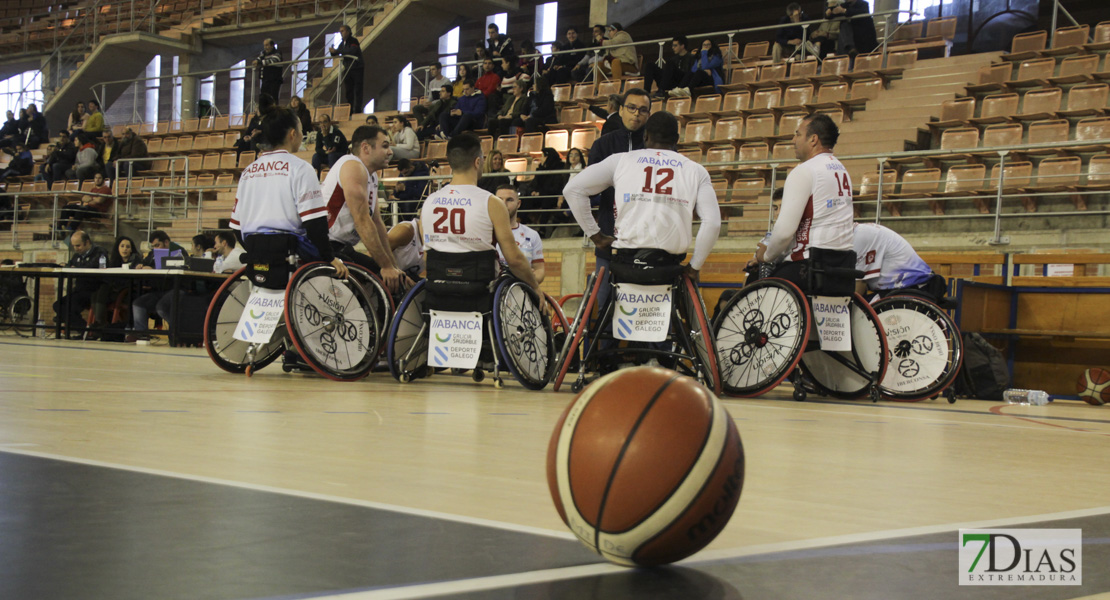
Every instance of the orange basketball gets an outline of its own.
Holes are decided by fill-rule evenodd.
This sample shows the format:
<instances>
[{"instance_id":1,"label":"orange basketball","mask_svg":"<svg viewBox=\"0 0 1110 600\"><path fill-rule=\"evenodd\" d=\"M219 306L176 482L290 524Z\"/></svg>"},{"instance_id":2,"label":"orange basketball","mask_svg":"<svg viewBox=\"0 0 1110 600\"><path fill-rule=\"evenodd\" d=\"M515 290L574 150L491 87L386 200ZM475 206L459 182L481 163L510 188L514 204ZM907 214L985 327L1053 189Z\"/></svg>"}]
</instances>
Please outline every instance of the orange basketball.
<instances>
[{"instance_id":1,"label":"orange basketball","mask_svg":"<svg viewBox=\"0 0 1110 600\"><path fill-rule=\"evenodd\" d=\"M738 502L744 482L745 462L740 436L728 412L711 391L693 379L663 368L644 367L620 370L605 376L584 389L564 412L552 436L547 457L548 484L558 513L584 545L616 564L649 566L674 562L691 555L709 544L728 522Z\"/></svg>"},{"instance_id":2,"label":"orange basketball","mask_svg":"<svg viewBox=\"0 0 1110 600\"><path fill-rule=\"evenodd\" d=\"M1110 372L1100 368L1088 368L1079 377L1076 385L1077 395L1083 400L1090 404L1098 406L1110 403Z\"/></svg>"}]
</instances>

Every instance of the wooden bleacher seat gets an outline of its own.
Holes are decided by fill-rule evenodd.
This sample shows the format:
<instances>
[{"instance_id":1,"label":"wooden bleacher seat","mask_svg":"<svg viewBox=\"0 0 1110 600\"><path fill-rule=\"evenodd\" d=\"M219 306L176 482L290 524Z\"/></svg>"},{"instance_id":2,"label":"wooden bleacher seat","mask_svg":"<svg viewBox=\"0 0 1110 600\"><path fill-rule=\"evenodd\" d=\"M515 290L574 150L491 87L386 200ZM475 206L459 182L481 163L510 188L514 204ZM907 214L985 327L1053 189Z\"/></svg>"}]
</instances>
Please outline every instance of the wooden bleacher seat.
<instances>
[{"instance_id":1,"label":"wooden bleacher seat","mask_svg":"<svg viewBox=\"0 0 1110 600\"><path fill-rule=\"evenodd\" d=\"M1034 89L1026 92L1023 98L1021 109L1018 113L1010 116L1011 119L1021 121L1041 120L1055 117L1062 104L1063 94L1061 88L1047 88L1043 89Z\"/></svg>"},{"instance_id":2,"label":"wooden bleacher seat","mask_svg":"<svg viewBox=\"0 0 1110 600\"><path fill-rule=\"evenodd\" d=\"M181 137L168 137L161 140L160 152L164 154L170 154L175 153L178 149L178 145L182 139ZM148 150L150 150L150 146L148 144Z\"/></svg>"},{"instance_id":3,"label":"wooden bleacher seat","mask_svg":"<svg viewBox=\"0 0 1110 600\"><path fill-rule=\"evenodd\" d=\"M182 125L182 131L186 133L190 132L194 132L198 130L199 124L199 119L190 119L184 121Z\"/></svg>"},{"instance_id":4,"label":"wooden bleacher seat","mask_svg":"<svg viewBox=\"0 0 1110 600\"><path fill-rule=\"evenodd\" d=\"M570 131L565 129L550 129L544 135L544 146L552 148L561 153L565 153L569 150L570 136Z\"/></svg>"},{"instance_id":5,"label":"wooden bleacher seat","mask_svg":"<svg viewBox=\"0 0 1110 600\"><path fill-rule=\"evenodd\" d=\"M1008 82L1012 79L1013 71L1013 62L1002 62L979 68L977 78L977 84L967 86L966 88L968 95L976 96L994 92L1006 91Z\"/></svg>"},{"instance_id":6,"label":"wooden bleacher seat","mask_svg":"<svg viewBox=\"0 0 1110 600\"><path fill-rule=\"evenodd\" d=\"M1100 154L1091 157L1088 166L1086 174L1086 183L1079 189L1090 190L1103 190L1110 189L1110 154Z\"/></svg>"},{"instance_id":7,"label":"wooden bleacher seat","mask_svg":"<svg viewBox=\"0 0 1110 600\"><path fill-rule=\"evenodd\" d=\"M197 131L212 131L215 125L215 117L209 117L205 118L198 119L198 124Z\"/></svg>"},{"instance_id":8,"label":"wooden bleacher seat","mask_svg":"<svg viewBox=\"0 0 1110 600\"><path fill-rule=\"evenodd\" d=\"M713 123L709 120L706 119L702 120L696 120L687 122L679 146L685 148L692 147L700 147L700 143L709 142L712 138Z\"/></svg>"},{"instance_id":9,"label":"wooden bleacher seat","mask_svg":"<svg viewBox=\"0 0 1110 600\"><path fill-rule=\"evenodd\" d=\"M571 84L557 84L550 87L555 100L557 103L572 102L572 88Z\"/></svg>"},{"instance_id":10,"label":"wooden bleacher seat","mask_svg":"<svg viewBox=\"0 0 1110 600\"><path fill-rule=\"evenodd\" d=\"M204 155L202 164L201 165L201 170L206 171L218 171L220 168L221 154L217 152L212 152Z\"/></svg>"},{"instance_id":11,"label":"wooden bleacher seat","mask_svg":"<svg viewBox=\"0 0 1110 600\"><path fill-rule=\"evenodd\" d=\"M520 154L541 154L544 141L544 133L531 133L521 136L518 152Z\"/></svg>"},{"instance_id":12,"label":"wooden bleacher seat","mask_svg":"<svg viewBox=\"0 0 1110 600\"><path fill-rule=\"evenodd\" d=\"M740 67L731 70L730 75L729 84L720 87L728 91L748 90L749 86L757 81L759 73L759 69L755 67Z\"/></svg>"},{"instance_id":13,"label":"wooden bleacher seat","mask_svg":"<svg viewBox=\"0 0 1110 600\"><path fill-rule=\"evenodd\" d=\"M217 176L214 182L214 185L230 190L234 189L236 185L235 179L235 175L230 173L225 173Z\"/></svg>"},{"instance_id":14,"label":"wooden bleacher seat","mask_svg":"<svg viewBox=\"0 0 1110 600\"><path fill-rule=\"evenodd\" d=\"M504 154L514 154L518 152L519 146L519 136L515 135L503 135L497 138L496 143L496 149L500 151Z\"/></svg>"},{"instance_id":15,"label":"wooden bleacher seat","mask_svg":"<svg viewBox=\"0 0 1110 600\"><path fill-rule=\"evenodd\" d=\"M680 116L689 112L692 105L692 99L687 97L685 98L672 98L666 101L665 110L676 116Z\"/></svg>"},{"instance_id":16,"label":"wooden bleacher seat","mask_svg":"<svg viewBox=\"0 0 1110 600\"><path fill-rule=\"evenodd\" d=\"M1007 82L1007 87L1011 89L1034 88L1046 87L1049 79L1054 76L1056 68L1056 59L1050 58L1035 58L1022 61L1018 64L1017 71L1013 80Z\"/></svg>"},{"instance_id":17,"label":"wooden bleacher seat","mask_svg":"<svg viewBox=\"0 0 1110 600\"><path fill-rule=\"evenodd\" d=\"M1015 162L1007 162L1002 169L998 163L992 167L988 186L981 191L982 199L978 200L980 214L986 214L994 212L995 197L999 186L1000 174L1004 175L1004 180L1002 184L1002 191L1004 195L1014 195L1021 194L1024 189L1029 186L1032 175L1033 165L1028 161L1017 161Z\"/></svg>"},{"instance_id":18,"label":"wooden bleacher seat","mask_svg":"<svg viewBox=\"0 0 1110 600\"><path fill-rule=\"evenodd\" d=\"M817 91L815 97L812 102L808 107L812 110L823 108L839 108L840 104L848 99L850 89L848 84L844 82L830 82L821 85Z\"/></svg>"},{"instance_id":19,"label":"wooden bleacher seat","mask_svg":"<svg viewBox=\"0 0 1110 600\"><path fill-rule=\"evenodd\" d=\"M1057 86L1090 82L1093 78L1093 73L1097 71L1100 57L1094 54L1074 56L1063 59L1059 65L1059 70L1056 76L1048 78L1048 82L1052 85Z\"/></svg>"},{"instance_id":20,"label":"wooden bleacher seat","mask_svg":"<svg viewBox=\"0 0 1110 600\"><path fill-rule=\"evenodd\" d=\"M815 111L814 114L823 114L828 116L839 126L843 124L846 119L846 109L838 107L836 108L822 108Z\"/></svg>"},{"instance_id":21,"label":"wooden bleacher seat","mask_svg":"<svg viewBox=\"0 0 1110 600\"><path fill-rule=\"evenodd\" d=\"M324 116L332 117L334 109L334 106L316 106L313 111L313 121L317 122Z\"/></svg>"},{"instance_id":22,"label":"wooden bleacher seat","mask_svg":"<svg viewBox=\"0 0 1110 600\"><path fill-rule=\"evenodd\" d=\"M584 108L563 107L559 112L559 124L568 124L579 123L583 121L584 113Z\"/></svg>"},{"instance_id":23,"label":"wooden bleacher seat","mask_svg":"<svg viewBox=\"0 0 1110 600\"><path fill-rule=\"evenodd\" d=\"M772 161L789 160L795 160L796 158L794 145L789 142L781 142L781 141L773 145L770 157Z\"/></svg>"},{"instance_id":24,"label":"wooden bleacher seat","mask_svg":"<svg viewBox=\"0 0 1110 600\"><path fill-rule=\"evenodd\" d=\"M716 111L711 111L711 118L719 119L725 117L737 116L749 108L751 99L751 92L747 90L727 92L722 98L720 110Z\"/></svg>"},{"instance_id":25,"label":"wooden bleacher seat","mask_svg":"<svg viewBox=\"0 0 1110 600\"><path fill-rule=\"evenodd\" d=\"M847 56L828 55L825 59L820 70L820 74L810 78L820 83L842 81L845 74L849 72L850 68L850 58Z\"/></svg>"},{"instance_id":26,"label":"wooden bleacher seat","mask_svg":"<svg viewBox=\"0 0 1110 600\"><path fill-rule=\"evenodd\" d=\"M751 106L744 112L746 114L770 113L781 104L782 90L777 88L765 88L757 90L753 96Z\"/></svg>"},{"instance_id":27,"label":"wooden bleacher seat","mask_svg":"<svg viewBox=\"0 0 1110 600\"><path fill-rule=\"evenodd\" d=\"M517 173L528 171L530 166L531 158L525 157L515 157L511 158L507 158L504 163L504 168L510 172Z\"/></svg>"},{"instance_id":28,"label":"wooden bleacher seat","mask_svg":"<svg viewBox=\"0 0 1110 600\"><path fill-rule=\"evenodd\" d=\"M1019 123L1002 123L988 126L983 130L981 138L981 147L985 149L1005 146L1009 146L1021 144L1023 135L1023 126ZM994 151L984 151L982 152L973 152L972 155L988 158L997 158L998 154Z\"/></svg>"},{"instance_id":29,"label":"wooden bleacher seat","mask_svg":"<svg viewBox=\"0 0 1110 600\"><path fill-rule=\"evenodd\" d=\"M682 121L688 123L692 120L710 119L712 114L720 110L722 103L722 96L719 94L708 94L698 97L689 113L682 115Z\"/></svg>"},{"instance_id":30,"label":"wooden bleacher seat","mask_svg":"<svg viewBox=\"0 0 1110 600\"><path fill-rule=\"evenodd\" d=\"M337 122L341 122L349 120L351 116L351 106L348 104L341 104L333 107L332 120Z\"/></svg>"},{"instance_id":31,"label":"wooden bleacher seat","mask_svg":"<svg viewBox=\"0 0 1110 600\"><path fill-rule=\"evenodd\" d=\"M426 154L424 158L433 159L437 159L446 158L447 140L437 140L433 139L428 142Z\"/></svg>"},{"instance_id":32,"label":"wooden bleacher seat","mask_svg":"<svg viewBox=\"0 0 1110 600\"><path fill-rule=\"evenodd\" d=\"M600 98L607 99L610 94L621 94L622 80L609 80L607 81L603 81L598 84L595 97Z\"/></svg>"},{"instance_id":33,"label":"wooden bleacher seat","mask_svg":"<svg viewBox=\"0 0 1110 600\"><path fill-rule=\"evenodd\" d=\"M255 160L255 155L251 152L243 152L239 157L237 163L237 168L242 169L248 166Z\"/></svg>"},{"instance_id":34,"label":"wooden bleacher seat","mask_svg":"<svg viewBox=\"0 0 1110 600\"><path fill-rule=\"evenodd\" d=\"M907 204L906 200L929 199L939 191L941 180L941 170L938 168L909 169L903 174L898 193L890 194L891 203L884 205L894 217L901 216L903 207Z\"/></svg>"},{"instance_id":35,"label":"wooden bleacher seat","mask_svg":"<svg viewBox=\"0 0 1110 600\"><path fill-rule=\"evenodd\" d=\"M804 111L798 111L800 112L784 113L778 119L776 139L783 140L787 140L793 137L794 133L803 120L809 116L809 113Z\"/></svg>"},{"instance_id":36,"label":"wooden bleacher seat","mask_svg":"<svg viewBox=\"0 0 1110 600\"><path fill-rule=\"evenodd\" d=\"M230 117L225 115L223 116L217 116L213 121L212 131L223 132L229 129Z\"/></svg>"},{"instance_id":37,"label":"wooden bleacher seat","mask_svg":"<svg viewBox=\"0 0 1110 600\"><path fill-rule=\"evenodd\" d=\"M976 104L975 99L971 97L964 97L942 102L941 113L938 120L925 123L932 135L932 145L937 144L940 135L944 130L955 127L967 127L974 116Z\"/></svg>"},{"instance_id":38,"label":"wooden bleacher seat","mask_svg":"<svg viewBox=\"0 0 1110 600\"><path fill-rule=\"evenodd\" d=\"M781 63L777 64L768 64L760 67L758 79L754 83L757 87L772 86L778 86L781 80L785 79L788 67L786 63Z\"/></svg>"},{"instance_id":39,"label":"wooden bleacher seat","mask_svg":"<svg viewBox=\"0 0 1110 600\"><path fill-rule=\"evenodd\" d=\"M1107 108L1110 101L1110 85L1103 83L1094 83L1074 86L1068 91L1067 104L1067 110L1056 110L1059 116L1066 118L1077 118L1093 116L1099 116L1107 114Z\"/></svg>"},{"instance_id":40,"label":"wooden bleacher seat","mask_svg":"<svg viewBox=\"0 0 1110 600\"><path fill-rule=\"evenodd\" d=\"M855 79L852 84L849 99L840 103L842 107L848 110L861 107L868 101L877 98L884 86L883 79L876 77Z\"/></svg>"},{"instance_id":41,"label":"wooden bleacher seat","mask_svg":"<svg viewBox=\"0 0 1110 600\"><path fill-rule=\"evenodd\" d=\"M1083 46L1087 44L1090 31L1090 26L1086 24L1057 28L1053 37L1051 47L1041 52L1042 55L1051 56L1056 56L1079 53L1084 51Z\"/></svg>"},{"instance_id":42,"label":"wooden bleacher seat","mask_svg":"<svg viewBox=\"0 0 1110 600\"><path fill-rule=\"evenodd\" d=\"M747 116L744 125L745 125L744 134L740 146L775 137L776 133L776 116L772 113L760 113Z\"/></svg>"},{"instance_id":43,"label":"wooden bleacher seat","mask_svg":"<svg viewBox=\"0 0 1110 600\"><path fill-rule=\"evenodd\" d=\"M575 84L573 92L572 100L577 101L587 101L595 97L594 88L594 83L578 83L580 84Z\"/></svg>"},{"instance_id":44,"label":"wooden bleacher seat","mask_svg":"<svg viewBox=\"0 0 1110 600\"><path fill-rule=\"evenodd\" d=\"M599 129L592 128L587 128L575 129L571 134L571 147L580 149L587 152L599 135Z\"/></svg>"},{"instance_id":45,"label":"wooden bleacher seat","mask_svg":"<svg viewBox=\"0 0 1110 600\"><path fill-rule=\"evenodd\" d=\"M782 83L787 86L811 83L812 79L817 76L819 63L816 57L808 57L803 61L797 61L790 63L789 72L788 76Z\"/></svg>"},{"instance_id":46,"label":"wooden bleacher seat","mask_svg":"<svg viewBox=\"0 0 1110 600\"><path fill-rule=\"evenodd\" d=\"M1095 144L1084 144L1092 141L1110 139L1110 118L1104 117L1095 117L1081 120L1076 124L1075 135L1076 146L1069 149L1074 152L1101 152L1106 150L1110 145L1105 143Z\"/></svg>"},{"instance_id":47,"label":"wooden bleacher seat","mask_svg":"<svg viewBox=\"0 0 1110 600\"><path fill-rule=\"evenodd\" d=\"M814 86L810 84L787 86L779 103L776 108L776 112L791 112L806 109L806 105L810 104L814 97Z\"/></svg>"},{"instance_id":48,"label":"wooden bleacher seat","mask_svg":"<svg viewBox=\"0 0 1110 600\"><path fill-rule=\"evenodd\" d=\"M489 135L481 135L479 139L483 155L488 155L492 151L494 144L494 138Z\"/></svg>"},{"instance_id":49,"label":"wooden bleacher seat","mask_svg":"<svg viewBox=\"0 0 1110 600\"><path fill-rule=\"evenodd\" d=\"M993 94L985 97L980 104L980 111L979 116L969 119L970 123L980 126L1009 121L1011 115L1017 113L1021 97L1015 93L1003 93L1001 94Z\"/></svg>"},{"instance_id":50,"label":"wooden bleacher seat","mask_svg":"<svg viewBox=\"0 0 1110 600\"><path fill-rule=\"evenodd\" d=\"M967 165L955 165L949 168L945 175L943 192L937 193L930 202L933 213L940 215L945 214L947 198L959 197L976 196L983 192L987 184L986 178L986 167L982 164L971 164ZM976 203L981 199L972 198Z\"/></svg>"},{"instance_id":51,"label":"wooden bleacher seat","mask_svg":"<svg viewBox=\"0 0 1110 600\"><path fill-rule=\"evenodd\" d=\"M1068 141L1070 126L1069 121L1062 119L1050 119L1031 122L1028 128L1027 143L1034 144L1061 142ZM1039 150L1032 149L1022 151L1026 155L1055 154L1064 151L1055 149L1045 149Z\"/></svg>"},{"instance_id":52,"label":"wooden bleacher seat","mask_svg":"<svg viewBox=\"0 0 1110 600\"><path fill-rule=\"evenodd\" d=\"M1013 61L1021 61L1030 59L1039 56L1041 52L1045 50L1047 44L1048 36L1046 31L1036 31L1034 32L1022 33L1014 36L1011 43L1011 49L1009 53L1002 56L1002 60Z\"/></svg>"},{"instance_id":53,"label":"wooden bleacher seat","mask_svg":"<svg viewBox=\"0 0 1110 600\"><path fill-rule=\"evenodd\" d=\"M724 144L729 144L734 140L743 139L744 117L729 117L718 120L715 127L712 143L717 145Z\"/></svg>"},{"instance_id":54,"label":"wooden bleacher seat","mask_svg":"<svg viewBox=\"0 0 1110 600\"><path fill-rule=\"evenodd\" d=\"M770 42L764 41L759 42L750 42L745 44L743 53L741 58L741 62L746 63L753 61L764 60L770 57L769 53L770 49Z\"/></svg>"}]
</instances>

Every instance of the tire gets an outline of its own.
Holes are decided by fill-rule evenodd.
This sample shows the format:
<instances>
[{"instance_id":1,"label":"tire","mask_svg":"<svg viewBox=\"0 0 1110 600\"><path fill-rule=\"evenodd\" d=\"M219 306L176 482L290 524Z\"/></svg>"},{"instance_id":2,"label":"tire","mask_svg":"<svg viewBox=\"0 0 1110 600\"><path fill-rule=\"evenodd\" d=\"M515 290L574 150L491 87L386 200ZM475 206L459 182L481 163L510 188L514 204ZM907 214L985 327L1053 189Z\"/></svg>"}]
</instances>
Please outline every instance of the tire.
<instances>
[{"instance_id":1,"label":"tire","mask_svg":"<svg viewBox=\"0 0 1110 600\"><path fill-rule=\"evenodd\" d=\"M348 263L347 267L356 280L362 285L371 303L376 320L378 356L385 350L385 341L395 310L395 306L392 296L379 276L358 264Z\"/></svg>"},{"instance_id":2,"label":"tire","mask_svg":"<svg viewBox=\"0 0 1110 600\"><path fill-rule=\"evenodd\" d=\"M241 268L226 279L218 289L207 311L204 326L204 345L211 359L222 369L231 373L242 374L247 372L247 367L251 366L253 372L266 367L280 356L284 349L285 329L283 324L279 326L269 343L261 345L254 345L252 361L250 354L252 345L234 338L234 331L250 294L251 284L245 275L246 268Z\"/></svg>"},{"instance_id":3,"label":"tire","mask_svg":"<svg viewBox=\"0 0 1110 600\"><path fill-rule=\"evenodd\" d=\"M428 354L427 323L425 318L424 297L424 287L427 281L421 280L413 286L399 304L391 324L386 343L386 356L391 375L398 381L405 383L412 379L412 374L426 369Z\"/></svg>"},{"instance_id":4,"label":"tire","mask_svg":"<svg viewBox=\"0 0 1110 600\"><path fill-rule=\"evenodd\" d=\"M527 389L540 390L550 381L551 367L555 355L554 336L550 320L543 314L539 302L545 302L547 298L541 298L527 285L517 280L505 279L495 289L492 317L497 350L502 361L513 376Z\"/></svg>"},{"instance_id":5,"label":"tire","mask_svg":"<svg viewBox=\"0 0 1110 600\"><path fill-rule=\"evenodd\" d=\"M818 349L816 343L813 349L803 354L799 366L819 393L833 398L850 400L868 397L872 387L877 386L885 374L887 365L887 347L882 325L870 304L858 294L854 294L849 305L850 322L852 329L852 347L851 351L827 352ZM872 375L863 376L844 363L850 364Z\"/></svg>"},{"instance_id":6,"label":"tire","mask_svg":"<svg viewBox=\"0 0 1110 600\"><path fill-rule=\"evenodd\" d=\"M375 364L379 352L377 324L371 298L362 285L350 279L344 280L334 278L335 268L323 262L312 262L304 265L293 274L286 289L285 304L285 320L293 345L304 360L314 371L327 378L338 381L354 381L366 376Z\"/></svg>"},{"instance_id":7,"label":"tire","mask_svg":"<svg viewBox=\"0 0 1110 600\"><path fill-rule=\"evenodd\" d=\"M28 296L22 295L15 298L8 304L7 308L6 323L19 335L23 337L33 337L35 333L35 324L32 319L33 307L33 300Z\"/></svg>"},{"instance_id":8,"label":"tire","mask_svg":"<svg viewBox=\"0 0 1110 600\"><path fill-rule=\"evenodd\" d=\"M714 339L706 314L704 303L697 287L688 276L682 275L682 288L685 292L685 298L683 302L683 317L689 332L689 339L693 346L692 351L700 363L694 366L705 378L708 387L718 396L722 394L722 388L720 372Z\"/></svg>"},{"instance_id":9,"label":"tire","mask_svg":"<svg viewBox=\"0 0 1110 600\"><path fill-rule=\"evenodd\" d=\"M592 311L596 302L601 282L605 280L606 267L603 267L588 277L586 288L589 295L580 301L576 315L568 330L568 334L562 348L553 365L558 371L554 378L553 390L558 391L571 365L575 361L578 347L588 326Z\"/></svg>"},{"instance_id":10,"label":"tire","mask_svg":"<svg viewBox=\"0 0 1110 600\"><path fill-rule=\"evenodd\" d=\"M887 371L878 388L885 399L906 402L916 402L942 394L954 383L962 362L962 339L958 328L946 312L934 303L916 296L892 295L875 303L873 307L883 325L886 335L889 361Z\"/></svg>"}]
</instances>

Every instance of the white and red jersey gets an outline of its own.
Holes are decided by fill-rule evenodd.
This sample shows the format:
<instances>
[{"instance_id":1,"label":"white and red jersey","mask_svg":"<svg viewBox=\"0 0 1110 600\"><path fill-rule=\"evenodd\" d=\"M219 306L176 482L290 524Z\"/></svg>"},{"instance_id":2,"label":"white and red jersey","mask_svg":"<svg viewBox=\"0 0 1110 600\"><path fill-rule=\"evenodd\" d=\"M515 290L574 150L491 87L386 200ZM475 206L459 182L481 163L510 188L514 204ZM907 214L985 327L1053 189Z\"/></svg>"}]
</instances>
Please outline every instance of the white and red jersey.
<instances>
[{"instance_id":1,"label":"white and red jersey","mask_svg":"<svg viewBox=\"0 0 1110 600\"><path fill-rule=\"evenodd\" d=\"M872 223L865 223L856 225L854 236L854 247L857 257L856 268L866 274L862 277L872 291L900 289L925 283L932 275L932 270L903 237L887 227Z\"/></svg>"},{"instance_id":2,"label":"white and red jersey","mask_svg":"<svg viewBox=\"0 0 1110 600\"><path fill-rule=\"evenodd\" d=\"M325 218L327 213L317 175L311 164L283 150L265 152L243 170L238 185L235 203L231 216L230 227L241 231L244 236L260 232L284 232L305 234L304 221L317 218Z\"/></svg>"},{"instance_id":3,"label":"white and red jersey","mask_svg":"<svg viewBox=\"0 0 1110 600\"><path fill-rule=\"evenodd\" d=\"M448 253L459 253L495 250L496 243L492 220L489 216L488 205L491 195L488 191L473 185L448 185L430 196L425 200L420 213L421 228L423 232L425 249Z\"/></svg>"},{"instance_id":4,"label":"white and red jersey","mask_svg":"<svg viewBox=\"0 0 1110 600\"><path fill-rule=\"evenodd\" d=\"M853 216L851 179L844 165L830 153L822 153L797 166L788 176L785 185L782 206L767 245L766 258L770 261L796 261L808 258L810 247L834 250L853 250Z\"/></svg>"},{"instance_id":5,"label":"white and red jersey","mask_svg":"<svg viewBox=\"0 0 1110 600\"><path fill-rule=\"evenodd\" d=\"M542 240L538 233L530 227L519 223L513 230L513 235L517 245L520 249L530 264L540 263L544 262ZM498 255L499 259L502 264L508 264L500 247L498 247Z\"/></svg>"},{"instance_id":6,"label":"white and red jersey","mask_svg":"<svg viewBox=\"0 0 1110 600\"><path fill-rule=\"evenodd\" d=\"M693 215L696 209L702 220L691 263L694 268L701 268L717 238L720 227L719 205L708 172L701 165L674 151L659 149L644 149L614 155L581 171L564 187L564 195L577 221L588 237L601 231L590 212L588 197L612 186L615 190L615 249L660 249L673 254L686 254L693 238L692 229Z\"/></svg>"},{"instance_id":7,"label":"white and red jersey","mask_svg":"<svg viewBox=\"0 0 1110 600\"><path fill-rule=\"evenodd\" d=\"M347 154L340 158L330 169L322 185L322 189L327 207L329 230L329 239L353 246L358 244L360 240L354 221L346 201L345 191L340 184L340 173L342 168L346 163L355 162L359 167L367 172L367 195L366 200L371 216L377 207L377 198L378 178L376 173L370 173L358 157L352 154Z\"/></svg>"},{"instance_id":8,"label":"white and red jersey","mask_svg":"<svg viewBox=\"0 0 1110 600\"><path fill-rule=\"evenodd\" d=\"M419 224L419 219L415 218L406 222L413 228L413 233L412 238L409 243L394 250L394 255L399 270L406 271L418 267L420 271L424 271L424 247Z\"/></svg>"}]
</instances>

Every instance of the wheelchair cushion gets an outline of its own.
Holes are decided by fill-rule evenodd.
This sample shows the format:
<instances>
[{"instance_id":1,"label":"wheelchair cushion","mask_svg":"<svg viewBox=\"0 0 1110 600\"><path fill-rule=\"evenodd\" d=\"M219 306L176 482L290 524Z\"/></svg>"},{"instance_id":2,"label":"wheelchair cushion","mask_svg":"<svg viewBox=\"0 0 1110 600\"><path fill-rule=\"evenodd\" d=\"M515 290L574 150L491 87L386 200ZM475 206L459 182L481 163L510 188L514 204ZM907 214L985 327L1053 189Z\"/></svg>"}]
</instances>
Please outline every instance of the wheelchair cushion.
<instances>
[{"instance_id":1,"label":"wheelchair cushion","mask_svg":"<svg viewBox=\"0 0 1110 600\"><path fill-rule=\"evenodd\" d=\"M499 263L495 250L461 253L449 253L428 249L427 254L427 263L426 306L436 310L489 312L491 304L491 284L497 276Z\"/></svg>"},{"instance_id":2,"label":"wheelchair cushion","mask_svg":"<svg viewBox=\"0 0 1110 600\"><path fill-rule=\"evenodd\" d=\"M286 290L293 267L288 260L290 256L296 254L298 246L298 238L292 234L282 233L268 233L248 235L244 241L245 253L242 258L247 267L247 276L254 284L267 289Z\"/></svg>"},{"instance_id":3,"label":"wheelchair cushion","mask_svg":"<svg viewBox=\"0 0 1110 600\"><path fill-rule=\"evenodd\" d=\"M659 249L617 249L613 256L611 265L614 282L647 285L666 285L673 284L682 273L684 268L681 262L686 255L675 255Z\"/></svg>"},{"instance_id":4,"label":"wheelchair cushion","mask_svg":"<svg viewBox=\"0 0 1110 600\"><path fill-rule=\"evenodd\" d=\"M855 281L863 275L855 269L856 259L856 253L852 250L832 250L814 247L810 249L810 256L807 260L806 277L808 293L813 295L828 296L851 296L855 291Z\"/></svg>"}]
</instances>

